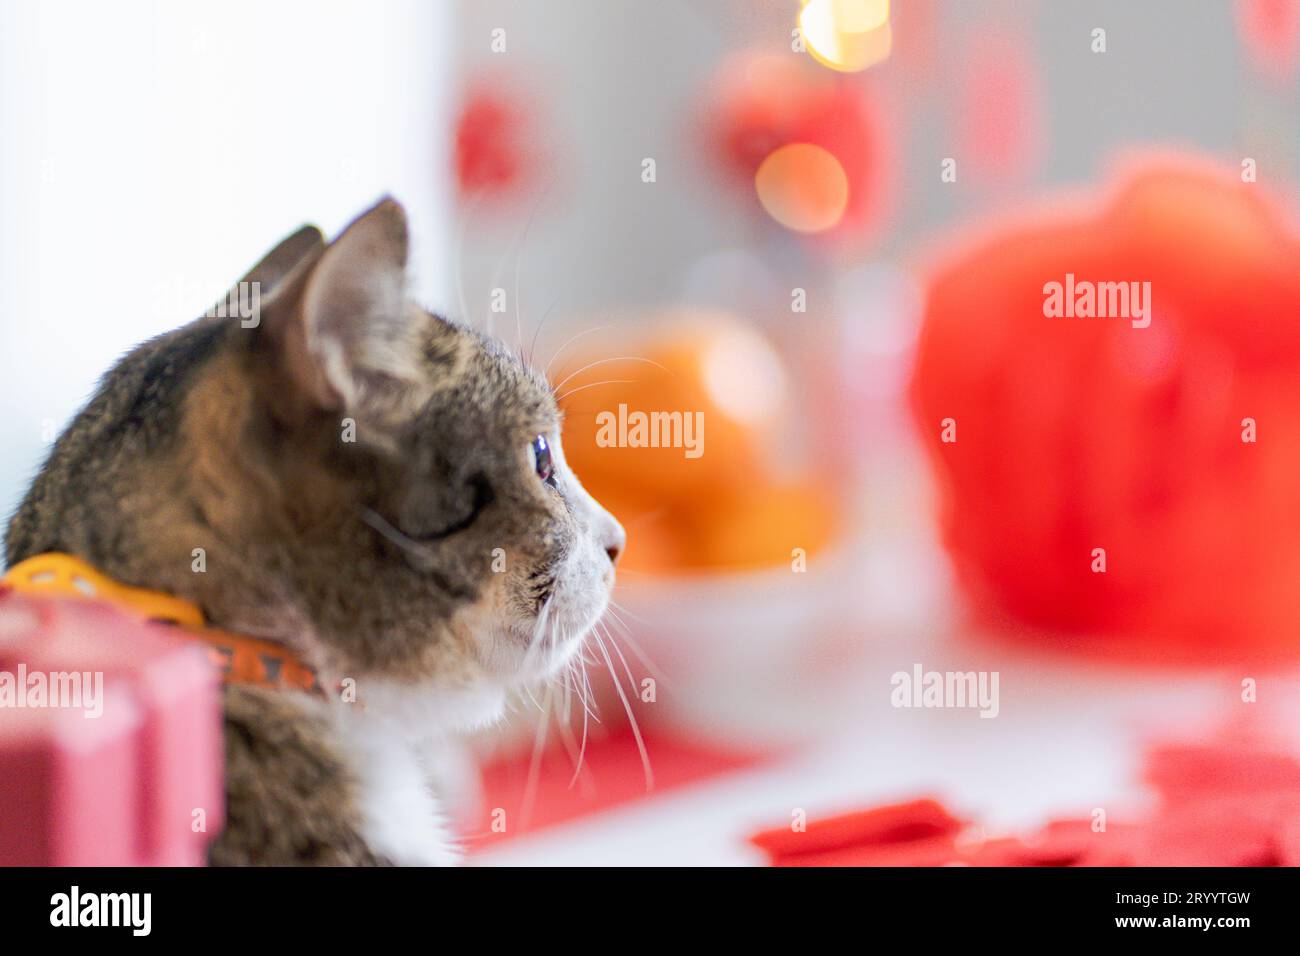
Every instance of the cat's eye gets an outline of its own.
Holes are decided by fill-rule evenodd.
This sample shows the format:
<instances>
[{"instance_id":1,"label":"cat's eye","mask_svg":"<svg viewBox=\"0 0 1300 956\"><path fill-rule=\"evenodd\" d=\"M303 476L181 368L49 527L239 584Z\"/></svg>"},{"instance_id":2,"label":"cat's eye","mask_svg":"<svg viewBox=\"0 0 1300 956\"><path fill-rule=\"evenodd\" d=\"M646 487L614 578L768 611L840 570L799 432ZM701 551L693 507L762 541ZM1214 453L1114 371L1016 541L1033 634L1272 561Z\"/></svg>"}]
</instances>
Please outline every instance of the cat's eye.
<instances>
[{"instance_id":1,"label":"cat's eye","mask_svg":"<svg viewBox=\"0 0 1300 956\"><path fill-rule=\"evenodd\" d=\"M554 464L549 444L544 435L537 435L532 444L536 474L541 480L552 487L556 487Z\"/></svg>"}]
</instances>

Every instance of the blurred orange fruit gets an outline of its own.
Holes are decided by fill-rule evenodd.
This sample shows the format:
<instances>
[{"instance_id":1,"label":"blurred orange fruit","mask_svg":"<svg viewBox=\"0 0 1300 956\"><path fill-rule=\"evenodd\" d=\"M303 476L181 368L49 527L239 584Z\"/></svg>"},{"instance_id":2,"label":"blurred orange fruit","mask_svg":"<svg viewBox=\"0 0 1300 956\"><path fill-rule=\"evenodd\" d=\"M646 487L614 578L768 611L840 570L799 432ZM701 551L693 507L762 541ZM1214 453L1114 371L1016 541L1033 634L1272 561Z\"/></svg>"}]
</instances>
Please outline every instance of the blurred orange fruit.
<instances>
[{"instance_id":1,"label":"blurred orange fruit","mask_svg":"<svg viewBox=\"0 0 1300 956\"><path fill-rule=\"evenodd\" d=\"M554 379L565 415L564 438L566 460L589 491L628 526L629 540L623 566L629 570L664 571L711 567L752 567L789 561L792 547L818 548L830 537L832 516L824 494L810 484L788 480L789 467L771 467L785 451L781 436L791 408L786 373L778 354L761 334L725 313L698 312L671 314L662 328L608 357L590 355L575 359Z\"/></svg>"},{"instance_id":2,"label":"blurred orange fruit","mask_svg":"<svg viewBox=\"0 0 1300 956\"><path fill-rule=\"evenodd\" d=\"M741 492L726 499L718 511L709 516L707 527L701 530L701 548L685 558L689 565L693 559L703 566L745 570L794 561L797 549L807 556L818 551L832 538L835 516L831 501L823 490L807 483L775 487L763 487Z\"/></svg>"},{"instance_id":3,"label":"blurred orange fruit","mask_svg":"<svg viewBox=\"0 0 1300 956\"><path fill-rule=\"evenodd\" d=\"M706 313L691 318L673 317L664 332L627 346L625 353L607 357L590 355L570 363L576 371L561 373L555 380L565 414L565 453L570 464L590 488L603 489L649 503L736 487L753 480L761 462L763 436L776 426L786 400L785 372L776 353L764 338L725 314Z\"/></svg>"}]
</instances>

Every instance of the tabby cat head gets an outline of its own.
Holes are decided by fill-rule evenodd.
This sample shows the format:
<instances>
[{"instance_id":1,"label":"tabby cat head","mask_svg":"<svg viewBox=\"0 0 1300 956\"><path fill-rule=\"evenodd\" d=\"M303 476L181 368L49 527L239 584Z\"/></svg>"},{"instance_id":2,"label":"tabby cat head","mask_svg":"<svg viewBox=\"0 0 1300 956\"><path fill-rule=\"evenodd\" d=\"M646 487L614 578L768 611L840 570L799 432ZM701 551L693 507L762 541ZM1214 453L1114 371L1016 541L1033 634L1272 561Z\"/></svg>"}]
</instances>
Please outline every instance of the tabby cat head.
<instances>
[{"instance_id":1,"label":"tabby cat head","mask_svg":"<svg viewBox=\"0 0 1300 956\"><path fill-rule=\"evenodd\" d=\"M260 291L259 321L207 317L137 348L117 365L59 441L8 531L9 562L46 550L76 553L126 583L168 591L198 602L219 627L280 639L296 648L328 678L353 677L404 686L474 691L546 676L565 664L606 607L625 533L565 466L558 409L547 381L495 341L424 310L406 296L407 229L403 209L388 199L360 217L329 245L309 226L283 242L245 278Z\"/></svg>"}]
</instances>

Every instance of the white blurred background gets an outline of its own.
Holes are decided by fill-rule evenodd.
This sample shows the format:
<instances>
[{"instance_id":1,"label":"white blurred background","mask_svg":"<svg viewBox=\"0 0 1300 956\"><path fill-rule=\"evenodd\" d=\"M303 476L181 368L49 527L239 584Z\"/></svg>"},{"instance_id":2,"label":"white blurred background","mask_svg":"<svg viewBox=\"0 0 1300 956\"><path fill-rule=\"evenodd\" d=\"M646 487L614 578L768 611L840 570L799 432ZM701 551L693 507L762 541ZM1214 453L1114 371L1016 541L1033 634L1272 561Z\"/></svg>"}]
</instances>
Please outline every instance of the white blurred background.
<instances>
[{"instance_id":1,"label":"white blurred background","mask_svg":"<svg viewBox=\"0 0 1300 956\"><path fill-rule=\"evenodd\" d=\"M275 242L308 220L331 234L385 192L400 197L411 213L415 291L444 307L450 272L449 124L453 83L452 4L412 0L300 0L173 3L160 0L69 0L53 3L18 0L0 5L0 511L11 512L48 445L116 358L140 341L198 317Z\"/></svg>"}]
</instances>

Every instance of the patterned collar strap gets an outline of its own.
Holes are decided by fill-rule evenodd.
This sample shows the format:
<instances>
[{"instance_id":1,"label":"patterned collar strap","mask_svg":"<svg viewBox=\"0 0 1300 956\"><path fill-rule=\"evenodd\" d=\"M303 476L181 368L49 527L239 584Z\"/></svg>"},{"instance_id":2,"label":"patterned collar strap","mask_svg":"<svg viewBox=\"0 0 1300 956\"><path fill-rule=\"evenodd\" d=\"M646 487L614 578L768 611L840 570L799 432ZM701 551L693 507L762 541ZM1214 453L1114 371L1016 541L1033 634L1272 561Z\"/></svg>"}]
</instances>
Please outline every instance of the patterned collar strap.
<instances>
[{"instance_id":1,"label":"patterned collar strap","mask_svg":"<svg viewBox=\"0 0 1300 956\"><path fill-rule=\"evenodd\" d=\"M121 584L75 556L52 552L34 556L15 565L7 571L0 583L22 593L104 601L138 619L172 625L180 633L203 641L210 657L222 672L225 683L249 684L263 687L317 692L319 688L315 675L293 652L274 642L228 632L208 626L200 608L191 602L160 592Z\"/></svg>"}]
</instances>

